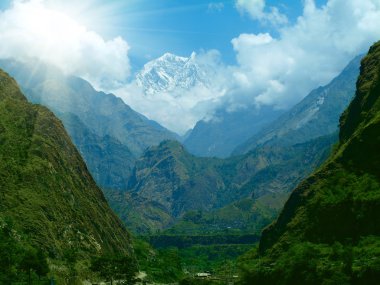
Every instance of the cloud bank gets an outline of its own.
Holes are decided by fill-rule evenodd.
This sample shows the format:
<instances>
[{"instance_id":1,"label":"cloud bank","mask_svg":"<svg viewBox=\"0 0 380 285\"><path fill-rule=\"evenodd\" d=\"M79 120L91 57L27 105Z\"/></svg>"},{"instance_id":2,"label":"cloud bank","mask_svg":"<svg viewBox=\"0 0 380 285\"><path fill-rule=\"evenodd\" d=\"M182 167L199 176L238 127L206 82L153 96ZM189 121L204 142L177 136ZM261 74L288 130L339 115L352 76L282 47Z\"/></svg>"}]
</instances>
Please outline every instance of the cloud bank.
<instances>
[{"instance_id":1,"label":"cloud bank","mask_svg":"<svg viewBox=\"0 0 380 285\"><path fill-rule=\"evenodd\" d=\"M268 105L278 108L289 108L300 100L316 87L326 84L336 76L352 58L366 51L372 43L380 39L380 0L328 0L324 6L318 8L312 0L305 0L302 14L292 24L274 7L267 7L264 0L235 0L236 9L243 13L248 13L253 20L273 24L277 30L275 35L267 33L249 34L241 34L230 41L236 54L237 64L233 66L225 66L216 52L212 51L198 54L196 60L199 66L206 67L211 84L207 86L195 86L188 89L148 96L133 82L129 84L125 83L130 73L130 63L128 58L129 44L121 38L106 40L77 22L61 13L48 8L45 4L47 0L32 0L28 1L15 1L10 9L0 12L0 58L16 58L23 61L33 58L55 65L66 73L80 76L90 81L95 87L108 91L116 90L116 94L124 99L131 107L171 129L183 133L204 118L211 118L219 107L232 112L239 109ZM126 86L117 90L121 82ZM221 4L213 7L222 8ZM223 2L211 2L217 4Z\"/></svg>"},{"instance_id":2,"label":"cloud bank","mask_svg":"<svg viewBox=\"0 0 380 285\"><path fill-rule=\"evenodd\" d=\"M286 26L279 30L279 36L275 39L269 34L242 34L231 41L237 55L238 67L233 69L233 76L242 94L248 94L252 101L256 104L274 105L283 108L289 107L304 97L308 92L317 87L326 84L338 74L352 58L366 51L372 43L380 39L380 2L376 0L329 0L325 6L318 8L312 0L306 0L304 6L303 15L299 17L294 25Z\"/></svg>"},{"instance_id":3,"label":"cloud bank","mask_svg":"<svg viewBox=\"0 0 380 285\"><path fill-rule=\"evenodd\" d=\"M268 33L252 34L242 34L230 41L236 53L237 65L233 66L224 66L221 62L210 56L200 56L196 59L201 66L204 61L209 68L215 70L214 74L210 73L211 88L193 88L185 91L180 95L163 93L153 97L144 95L136 86L124 88L122 92L116 92L132 107L141 112L172 130L183 133L203 118L210 119L219 107L231 112L246 108L259 107L265 105L280 109L287 109L297 103L313 89L326 84L339 74L348 63L356 56L367 51L371 44L380 39L380 2L376 0L329 0L326 5L318 8L312 0L304 1L303 14L292 24L287 24L277 30L278 35L275 37ZM266 13L265 1L261 0L248 1L238 0L235 5L239 9L247 9L253 18L265 21L273 17Z\"/></svg>"},{"instance_id":4,"label":"cloud bank","mask_svg":"<svg viewBox=\"0 0 380 285\"><path fill-rule=\"evenodd\" d=\"M0 58L16 58L20 60L37 59L56 66L66 73L83 77L99 88L108 88L126 79L130 72L130 64L128 56L129 44L119 37L108 41L67 16L57 11L47 8L43 0L32 0L30 1L14 1L9 9L0 12Z\"/></svg>"}]
</instances>

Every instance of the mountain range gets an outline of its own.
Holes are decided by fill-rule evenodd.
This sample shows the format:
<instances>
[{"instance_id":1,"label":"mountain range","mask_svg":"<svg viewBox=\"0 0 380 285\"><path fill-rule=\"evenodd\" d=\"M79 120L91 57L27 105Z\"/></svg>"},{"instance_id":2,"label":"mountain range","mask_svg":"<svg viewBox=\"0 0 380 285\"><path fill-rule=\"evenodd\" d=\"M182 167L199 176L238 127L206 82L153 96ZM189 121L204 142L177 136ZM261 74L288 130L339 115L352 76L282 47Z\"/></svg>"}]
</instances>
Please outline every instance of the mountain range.
<instances>
[{"instance_id":1,"label":"mountain range","mask_svg":"<svg viewBox=\"0 0 380 285\"><path fill-rule=\"evenodd\" d=\"M228 107L220 107L210 116L197 122L193 129L188 131L183 142L188 151L196 156L225 158L233 154L244 154L257 145L265 143L280 143L290 145L294 143L304 142L322 135L327 135L337 131L337 125L338 117L353 97L355 88L355 81L358 74L360 60L362 56L358 56L344 69L342 73L326 86L315 89L295 107L288 111L276 109L269 106L256 107L252 106L233 111L228 110ZM177 90L190 90L197 85L211 88L212 84L208 80L211 69L203 66L196 60L195 53L190 57L181 57L168 53L159 58L148 62L136 76L136 82L149 95L159 96L164 93L171 94L175 97L185 93Z\"/></svg>"},{"instance_id":2,"label":"mountain range","mask_svg":"<svg viewBox=\"0 0 380 285\"><path fill-rule=\"evenodd\" d=\"M269 124L249 139L234 150L233 154L243 154L256 147L262 145L291 145L295 143L301 143L320 136L327 135L338 131L338 124L340 115L345 109L351 101L355 93L355 83L359 73L360 62L364 55L360 55L353 59L345 68L342 72L327 85L314 90L299 103L279 117L278 119Z\"/></svg>"},{"instance_id":3,"label":"mountain range","mask_svg":"<svg viewBox=\"0 0 380 285\"><path fill-rule=\"evenodd\" d=\"M380 142L380 42L371 47L368 54L362 61L355 97L340 119L339 144L324 165L295 188L276 222L264 230L257 253L248 254L241 260L247 266L243 284L377 284L380 276L379 264L380 232L379 222L380 184L380 156L379 152Z\"/></svg>"},{"instance_id":4,"label":"mountain range","mask_svg":"<svg viewBox=\"0 0 380 285\"><path fill-rule=\"evenodd\" d=\"M270 106L266 106L258 107L253 106L237 111L227 111L224 107L217 110L211 119L204 119L197 122L194 128L189 133L183 143L188 151L195 155L205 157L214 157L224 158L229 157L236 147L245 142L264 127L268 125L284 112L283 110L278 110Z\"/></svg>"},{"instance_id":5,"label":"mountain range","mask_svg":"<svg viewBox=\"0 0 380 285\"><path fill-rule=\"evenodd\" d=\"M360 57L356 57L329 85L317 89L306 96L304 100L281 116L284 124L280 125L280 119L269 124L264 130L273 130L284 135L263 144L256 144L249 148L251 140L247 144L247 153L224 159L215 158L197 157L187 151L186 140L184 148L179 142L167 141L147 150L136 162L128 183L127 191L106 191L106 195L115 210L132 231L140 233L153 232L166 229L172 232L204 232L212 228L216 230L249 228L257 233L275 217L285 201L291 190L323 162L338 139L337 128L339 117L336 112L342 112L354 95L355 76L359 71ZM240 202L245 205L252 205L236 214L234 222L225 214L230 209L240 210ZM201 210L201 214L195 216L189 221L186 214ZM252 213L244 224L239 222L242 215ZM303 127L291 128L298 120ZM216 141L223 145L226 140L220 139ZM213 139L211 131L209 142ZM321 123L326 124L326 128L321 126ZM262 211L266 207L271 210ZM272 112L268 109L268 116ZM238 122L239 116L234 118Z\"/></svg>"},{"instance_id":6,"label":"mountain range","mask_svg":"<svg viewBox=\"0 0 380 285\"><path fill-rule=\"evenodd\" d=\"M30 75L27 65L12 61L1 61L0 65L4 66L18 78L30 100L50 107L63 122L74 143L83 156L90 171L105 193L112 207L130 229L140 234L172 228L173 232L206 231L210 228L220 231L228 228L258 232L274 219L292 189L324 161L337 138L336 129L338 117L335 113L344 109L352 97L355 76L358 72L360 56L351 62L343 72L328 85L312 92L300 103L272 123L274 113L280 116L281 112L268 108L248 110L238 113L219 112L221 119L214 122L199 122L197 127L190 133L183 146L175 140L177 136L132 110L114 95L95 91L89 83L79 78L66 76L51 67L39 66ZM223 149L231 152L238 142L248 139L253 132L261 132L276 131L277 143L262 143L252 144L253 138L245 144L241 155L224 159L197 157L188 152L189 142L197 142L201 145L220 144L212 152ZM167 54L161 58L162 62L173 61L174 69L192 60ZM189 221L186 217L193 211L202 211L199 215ZM225 214L232 209L237 210L233 220ZM225 128L229 130L230 141L222 134ZM244 223L238 222L241 217L249 214ZM145 66L148 75L148 66L158 66L152 63ZM328 128L321 128L321 123L326 124ZM247 209L238 205L250 205ZM227 154L220 151L220 156ZM248 127L251 131L245 132Z\"/></svg>"},{"instance_id":7,"label":"mountain range","mask_svg":"<svg viewBox=\"0 0 380 285\"><path fill-rule=\"evenodd\" d=\"M141 234L169 228L180 220L187 212L196 210L209 211L221 208L242 199L252 199L256 200L263 196L280 196L283 201L290 190L296 186L298 182L310 173L321 163L328 154L331 146L336 140L336 136L332 135L289 147L268 147L255 150L243 156L224 160L215 158L204 158L192 156L180 143L173 141L165 141L158 146L149 148L137 161L129 181L127 191L117 191L107 190L106 194L111 206L131 230ZM276 212L280 208L275 208L270 213ZM225 229L226 225L220 229Z\"/></svg>"}]
</instances>

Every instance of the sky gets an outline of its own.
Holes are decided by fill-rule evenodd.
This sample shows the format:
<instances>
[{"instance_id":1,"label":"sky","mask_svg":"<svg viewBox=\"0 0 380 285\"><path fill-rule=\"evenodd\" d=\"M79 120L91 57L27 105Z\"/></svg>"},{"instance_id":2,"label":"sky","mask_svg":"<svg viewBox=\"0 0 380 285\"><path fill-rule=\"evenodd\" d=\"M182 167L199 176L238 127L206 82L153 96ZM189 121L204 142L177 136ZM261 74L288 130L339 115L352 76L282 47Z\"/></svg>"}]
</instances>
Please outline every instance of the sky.
<instances>
[{"instance_id":1,"label":"sky","mask_svg":"<svg viewBox=\"0 0 380 285\"><path fill-rule=\"evenodd\" d=\"M35 58L58 67L65 73L80 76L91 82L97 89L113 92L136 110L176 132L184 133L202 118L210 118L217 109L224 108L231 111L265 105L286 109L298 102L314 88L326 84L336 76L352 58L367 51L371 44L380 39L380 0L296 0L292 1L264 0L231 0L227 1L197 0L84 0L80 1L60 0L0 0L0 58L12 57L21 60ZM188 90L180 97L173 94L161 94L151 97L136 87L134 75L150 60L157 58L167 52L188 57L195 51L197 62L214 70L211 80L214 85L207 88Z\"/></svg>"},{"instance_id":2,"label":"sky","mask_svg":"<svg viewBox=\"0 0 380 285\"><path fill-rule=\"evenodd\" d=\"M236 55L231 44L231 39L242 33L251 33L268 32L276 34L276 29L270 24L252 20L249 13L243 13L236 8L236 1L232 0L223 1L191 0L112 0L105 1L95 0L76 1L72 0L48 0L43 2L48 7L66 12L79 22L84 24L88 29L96 32L108 40L120 36L130 44L129 56L134 70L140 69L148 60L156 58L167 52L182 56L189 56L194 51L217 49L221 52L222 58L226 63L231 64L236 63ZM282 1L272 0L265 2L267 6L276 6L287 16L290 22L294 22L302 12L302 1ZM0 0L0 10L10 9L13 0ZM327 0L318 0L316 5L322 5ZM80 7L74 8L79 3Z\"/></svg>"}]
</instances>

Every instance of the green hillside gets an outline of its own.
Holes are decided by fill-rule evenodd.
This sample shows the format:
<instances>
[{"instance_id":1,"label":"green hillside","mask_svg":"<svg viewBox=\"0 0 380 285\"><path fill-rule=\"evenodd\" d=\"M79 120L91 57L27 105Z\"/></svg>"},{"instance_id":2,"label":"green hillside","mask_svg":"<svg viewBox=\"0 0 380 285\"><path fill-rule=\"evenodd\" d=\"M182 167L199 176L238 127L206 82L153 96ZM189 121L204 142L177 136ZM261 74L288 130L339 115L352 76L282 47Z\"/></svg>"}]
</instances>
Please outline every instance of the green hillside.
<instances>
[{"instance_id":1,"label":"green hillside","mask_svg":"<svg viewBox=\"0 0 380 285\"><path fill-rule=\"evenodd\" d=\"M363 59L355 98L342 116L340 122L340 143L334 153L320 169L304 181L295 189L276 222L266 229L263 233L258 252L254 252L242 258L245 272L244 284L377 284L380 277L380 153L380 42L370 48L367 56Z\"/></svg>"},{"instance_id":2,"label":"green hillside","mask_svg":"<svg viewBox=\"0 0 380 285\"><path fill-rule=\"evenodd\" d=\"M1 159L0 170L0 219L13 220L15 230L25 235L33 246L41 249L53 259L61 259L67 252L72 250L76 252L78 256L87 257L93 254L101 254L122 253L133 254L129 235L125 228L109 207L102 193L95 183L88 171L79 153L73 145L61 122L47 108L28 103L20 91L15 81L2 71L0 71L0 155Z\"/></svg>"}]
</instances>

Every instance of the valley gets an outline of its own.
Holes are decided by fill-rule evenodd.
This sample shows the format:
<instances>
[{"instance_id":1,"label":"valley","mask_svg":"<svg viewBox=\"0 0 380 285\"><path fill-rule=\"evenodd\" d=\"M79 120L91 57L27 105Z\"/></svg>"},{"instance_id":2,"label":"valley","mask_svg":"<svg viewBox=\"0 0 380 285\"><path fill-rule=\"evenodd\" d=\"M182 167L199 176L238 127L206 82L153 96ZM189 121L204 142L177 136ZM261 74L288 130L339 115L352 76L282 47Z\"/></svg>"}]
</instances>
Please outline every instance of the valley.
<instances>
[{"instance_id":1,"label":"valley","mask_svg":"<svg viewBox=\"0 0 380 285\"><path fill-rule=\"evenodd\" d=\"M72 1L12 1L0 5L0 113L0 285L147 285L377 285L380 275L380 36L376 28L380 17L380 5L374 0L360 2L333 0L281 4L277 1L190 2L187 6L160 0L102 3L93 0L73 5Z\"/></svg>"},{"instance_id":2,"label":"valley","mask_svg":"<svg viewBox=\"0 0 380 285\"><path fill-rule=\"evenodd\" d=\"M236 147L235 155L227 158L199 157L192 154L177 140L170 140L178 137L158 125L130 112L127 105L123 104L110 94L99 94L87 83L78 79L65 77L60 73L49 73L43 68L35 73L28 84L23 82L28 66L15 62L1 62L20 80L22 88L32 102L38 102L51 107L62 121L72 140L84 158L90 172L100 186L111 207L133 234L129 241L135 259L140 271L146 274L145 280L149 282L193 282L198 282L190 277L205 272L213 277L211 282L219 282L242 275L240 259L245 258L258 243L262 244L261 232L275 220L294 189L299 183L322 165L329 156L338 138L337 130L333 126L338 124L339 116L329 116L343 110L353 96L353 88L360 61L359 57L351 62L344 71L328 85L313 91L301 102L262 129L263 135L255 135L244 145ZM83 94L82 99L107 109L107 103L116 107L121 111L117 115L137 123L133 128L130 122L127 129L120 124L120 130L143 138L142 142L149 144L143 152L115 134L116 130L103 129L102 124L116 119L114 114L95 113L90 116L83 110L68 104L66 110L61 108L62 101L73 102L73 94ZM91 254L83 264L79 263L79 248L75 246L75 250L64 264L57 266L75 271L89 262L102 274L101 266L124 261L105 256L98 259ZM145 140L145 132L157 132L166 136L153 141ZM52 100L52 94L62 85L69 91L60 94L59 101ZM58 262L60 253L48 258L50 264ZM36 86L50 82L45 89L31 88L31 82ZM270 129L278 133L263 141L269 134ZM144 132L136 131L145 123ZM99 96L110 98L99 102ZM332 126L322 129L319 124ZM295 127L293 122L304 122ZM152 133L148 135L155 139L156 134ZM74 203L78 203L78 198L72 198ZM333 98L340 95L341 101Z\"/></svg>"}]
</instances>

